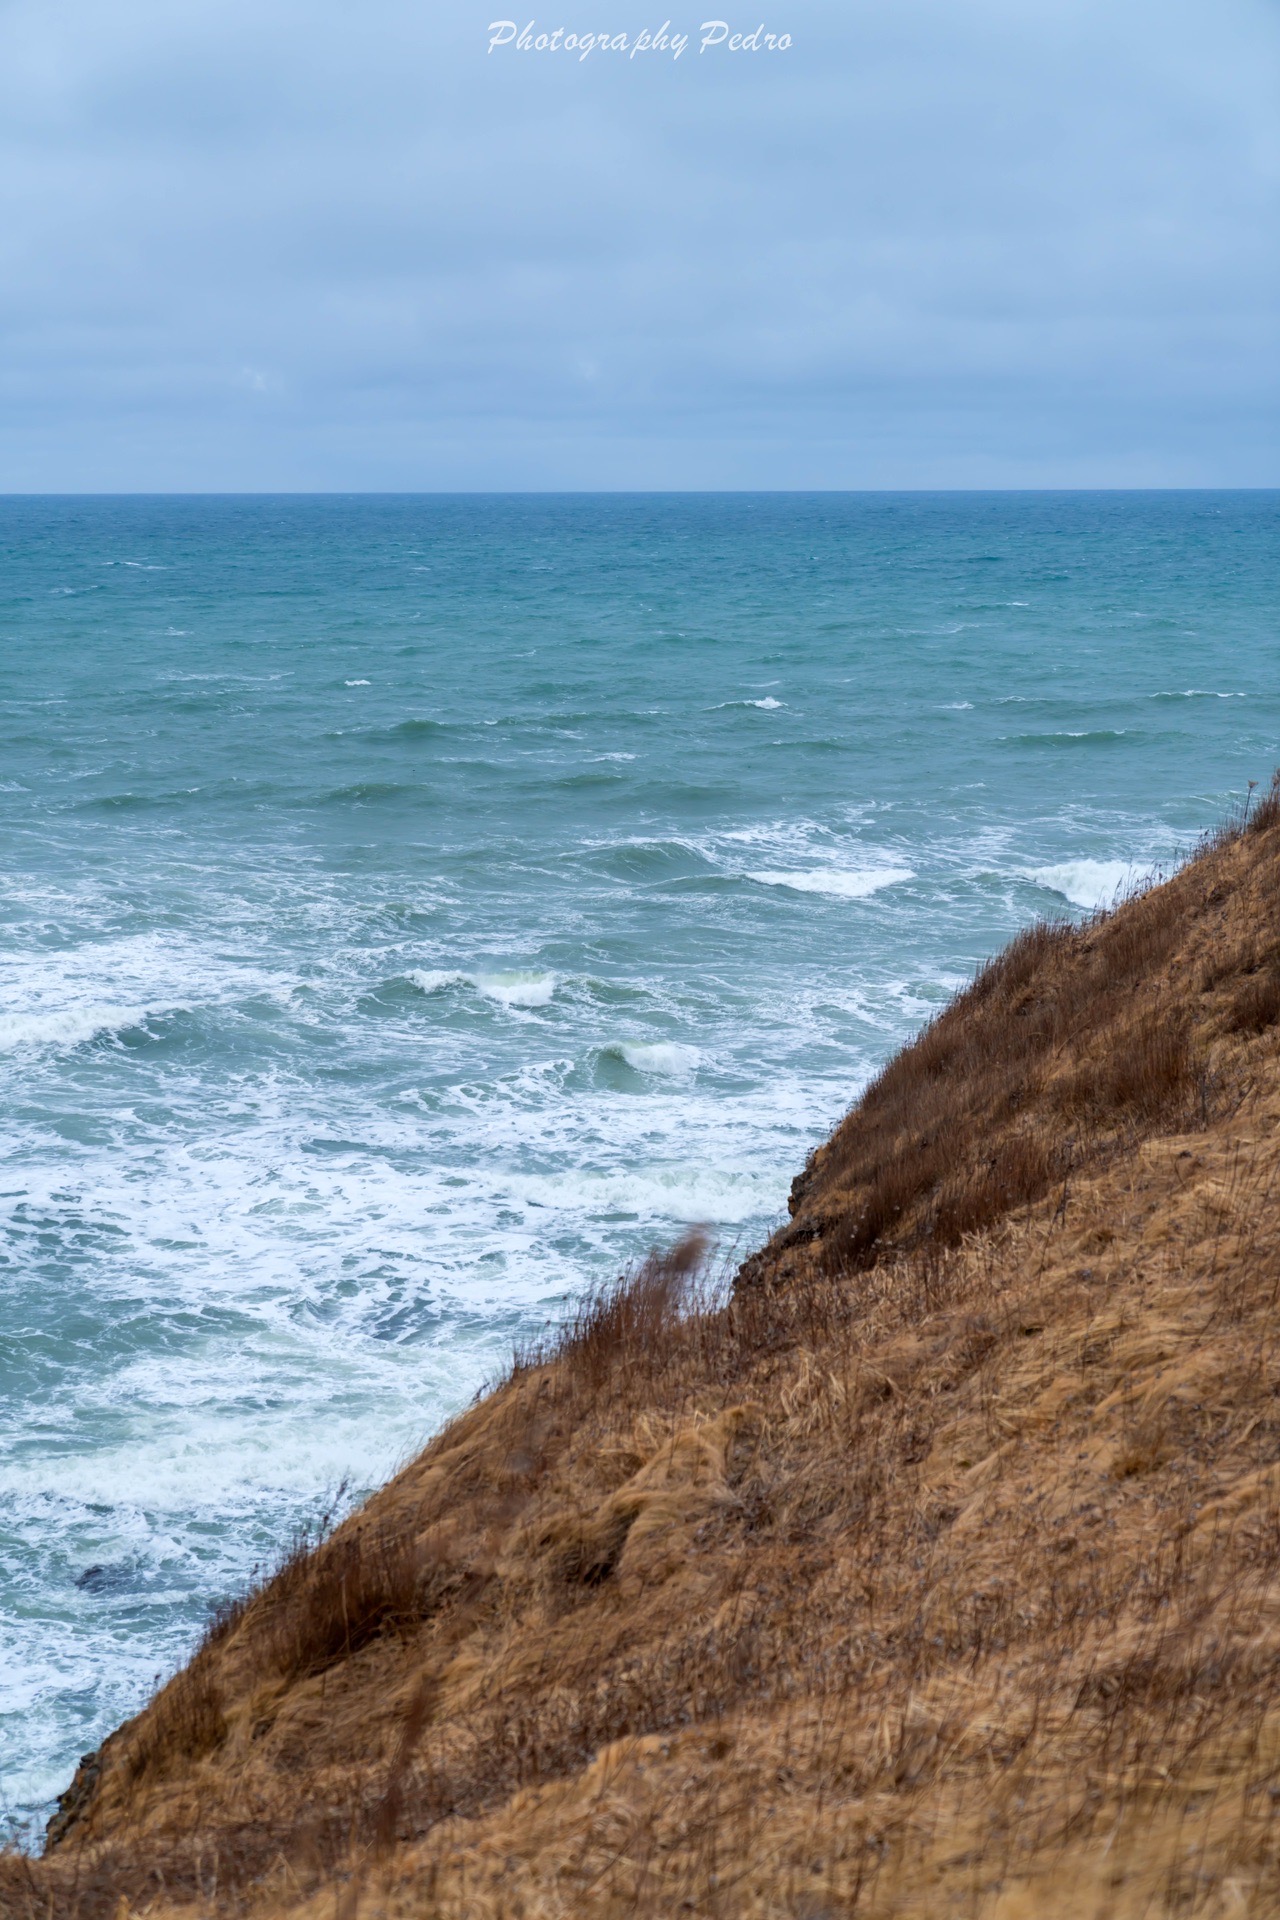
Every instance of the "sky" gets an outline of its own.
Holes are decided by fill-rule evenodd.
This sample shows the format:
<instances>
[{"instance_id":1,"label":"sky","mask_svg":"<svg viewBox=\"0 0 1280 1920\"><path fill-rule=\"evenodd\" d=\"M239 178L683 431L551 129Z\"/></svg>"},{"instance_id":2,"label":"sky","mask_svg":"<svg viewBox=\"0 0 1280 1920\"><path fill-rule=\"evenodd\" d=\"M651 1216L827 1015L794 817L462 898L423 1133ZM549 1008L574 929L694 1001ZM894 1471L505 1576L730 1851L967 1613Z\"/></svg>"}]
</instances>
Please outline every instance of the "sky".
<instances>
[{"instance_id":1,"label":"sky","mask_svg":"<svg viewBox=\"0 0 1280 1920\"><path fill-rule=\"evenodd\" d=\"M668 0L526 0L513 25L537 35L689 35L685 49L489 45L512 0L0 0L0 490L15 492L1169 486L1280 485L1280 0L750 0ZM722 16L729 33L789 35L789 47L702 45L704 19Z\"/></svg>"}]
</instances>

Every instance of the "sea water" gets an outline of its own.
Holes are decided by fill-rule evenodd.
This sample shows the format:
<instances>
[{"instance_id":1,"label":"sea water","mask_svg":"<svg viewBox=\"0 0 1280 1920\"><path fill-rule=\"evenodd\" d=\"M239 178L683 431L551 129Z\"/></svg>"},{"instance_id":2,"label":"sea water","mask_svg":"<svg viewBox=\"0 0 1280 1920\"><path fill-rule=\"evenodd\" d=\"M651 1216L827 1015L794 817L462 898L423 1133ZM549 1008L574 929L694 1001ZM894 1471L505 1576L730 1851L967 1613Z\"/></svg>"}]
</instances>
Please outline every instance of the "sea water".
<instances>
[{"instance_id":1,"label":"sea water","mask_svg":"<svg viewBox=\"0 0 1280 1920\"><path fill-rule=\"evenodd\" d=\"M0 499L0 1101L0 1813L29 1836L77 1762L194 1644L212 1604L235 1592L346 1484L348 1499L382 1480L579 1292L697 1221L741 1255L781 1218L789 1180L878 1066L1022 924L1104 905L1149 869L1176 862L1280 757L1276 494Z\"/></svg>"}]
</instances>

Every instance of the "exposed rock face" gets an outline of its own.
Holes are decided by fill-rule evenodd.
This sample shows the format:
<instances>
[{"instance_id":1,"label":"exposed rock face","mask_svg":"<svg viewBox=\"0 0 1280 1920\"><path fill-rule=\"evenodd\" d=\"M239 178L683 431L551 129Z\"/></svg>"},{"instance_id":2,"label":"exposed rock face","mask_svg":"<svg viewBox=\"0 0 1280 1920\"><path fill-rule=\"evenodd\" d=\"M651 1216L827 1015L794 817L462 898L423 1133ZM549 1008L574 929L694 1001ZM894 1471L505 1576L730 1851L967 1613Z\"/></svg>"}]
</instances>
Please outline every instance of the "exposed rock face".
<instances>
[{"instance_id":1,"label":"exposed rock face","mask_svg":"<svg viewBox=\"0 0 1280 1920\"><path fill-rule=\"evenodd\" d=\"M83 1755L71 1783L58 1799L56 1812L49 1820L46 1831L46 1849L54 1849L66 1838L89 1805L101 1773L101 1760L100 1749Z\"/></svg>"},{"instance_id":2,"label":"exposed rock face","mask_svg":"<svg viewBox=\"0 0 1280 1920\"><path fill-rule=\"evenodd\" d=\"M1025 934L878 1079L793 1185L790 1222L744 1267L728 1302L700 1298L696 1247L680 1248L585 1307L555 1351L525 1362L330 1537L224 1616L188 1668L77 1772L40 1863L0 1862L0 1907L22 1915L235 1914L550 1920L552 1916L979 1915L999 1919L1280 1912L1280 983L1280 808L1275 799L1163 886L1087 927Z\"/></svg>"}]
</instances>

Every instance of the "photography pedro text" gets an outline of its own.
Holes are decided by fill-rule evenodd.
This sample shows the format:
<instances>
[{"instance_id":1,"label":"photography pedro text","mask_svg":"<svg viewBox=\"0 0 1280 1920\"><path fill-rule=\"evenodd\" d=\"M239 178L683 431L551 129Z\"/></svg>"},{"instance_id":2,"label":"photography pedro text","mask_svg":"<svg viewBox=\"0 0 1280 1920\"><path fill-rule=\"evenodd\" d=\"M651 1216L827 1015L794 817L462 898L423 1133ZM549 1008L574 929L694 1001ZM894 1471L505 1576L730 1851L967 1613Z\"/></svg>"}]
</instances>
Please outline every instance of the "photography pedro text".
<instances>
[{"instance_id":1,"label":"photography pedro text","mask_svg":"<svg viewBox=\"0 0 1280 1920\"><path fill-rule=\"evenodd\" d=\"M544 32L531 20L522 29L515 20L501 20L490 23L488 53L507 46L519 51L562 52L582 60L593 52L621 53L632 59L647 52L678 59L690 44L691 34L672 30L669 19L655 31L641 30L634 35L624 32L568 32L562 27ZM735 32L725 20L710 20L700 24L698 53L720 48L730 52L780 52L789 50L793 42L789 34L767 32L763 24L749 32Z\"/></svg>"}]
</instances>

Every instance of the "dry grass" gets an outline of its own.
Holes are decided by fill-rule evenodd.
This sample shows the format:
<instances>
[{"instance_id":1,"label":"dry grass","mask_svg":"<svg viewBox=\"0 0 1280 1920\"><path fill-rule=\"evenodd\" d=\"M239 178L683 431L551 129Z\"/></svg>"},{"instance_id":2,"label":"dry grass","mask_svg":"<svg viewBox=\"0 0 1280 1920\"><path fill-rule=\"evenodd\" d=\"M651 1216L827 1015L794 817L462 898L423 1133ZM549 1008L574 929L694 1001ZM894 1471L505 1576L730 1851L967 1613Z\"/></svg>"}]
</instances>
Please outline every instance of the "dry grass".
<instances>
[{"instance_id":1,"label":"dry grass","mask_svg":"<svg viewBox=\"0 0 1280 1920\"><path fill-rule=\"evenodd\" d=\"M1184 875L1083 926L1044 924L1025 931L886 1068L811 1166L809 1178L793 1195L797 1219L784 1240L789 1246L821 1238L829 1271L839 1272L930 1240L951 1246L1043 1196L1134 1125L1191 1112L1206 1090L1186 1018L1165 1005L1164 975L1179 938L1190 880Z\"/></svg>"},{"instance_id":2,"label":"dry grass","mask_svg":"<svg viewBox=\"0 0 1280 1920\"><path fill-rule=\"evenodd\" d=\"M598 1296L329 1539L297 1553L212 1635L185 1676L107 1744L57 1847L44 1861L0 1863L0 1905L24 1920L223 1913L378 1920L603 1920L689 1913L731 1920L960 1915L1003 1920L1269 1915L1280 1909L1280 1048L1272 1019L1240 1012L1270 977L1280 916L1280 813L1274 791L1182 873L1105 920L1025 934L885 1072L797 1183L794 1220L718 1300L691 1242Z\"/></svg>"},{"instance_id":3,"label":"dry grass","mask_svg":"<svg viewBox=\"0 0 1280 1920\"><path fill-rule=\"evenodd\" d=\"M254 1639L263 1668L289 1681L323 1672L381 1635L412 1629L429 1611L432 1584L423 1547L411 1531L353 1526L312 1552L294 1555L251 1605Z\"/></svg>"},{"instance_id":4,"label":"dry grass","mask_svg":"<svg viewBox=\"0 0 1280 1920\"><path fill-rule=\"evenodd\" d=\"M1253 1034L1259 1033L1280 1019L1280 970L1270 969L1242 982L1233 998L1228 1018L1230 1029L1236 1033Z\"/></svg>"}]
</instances>

